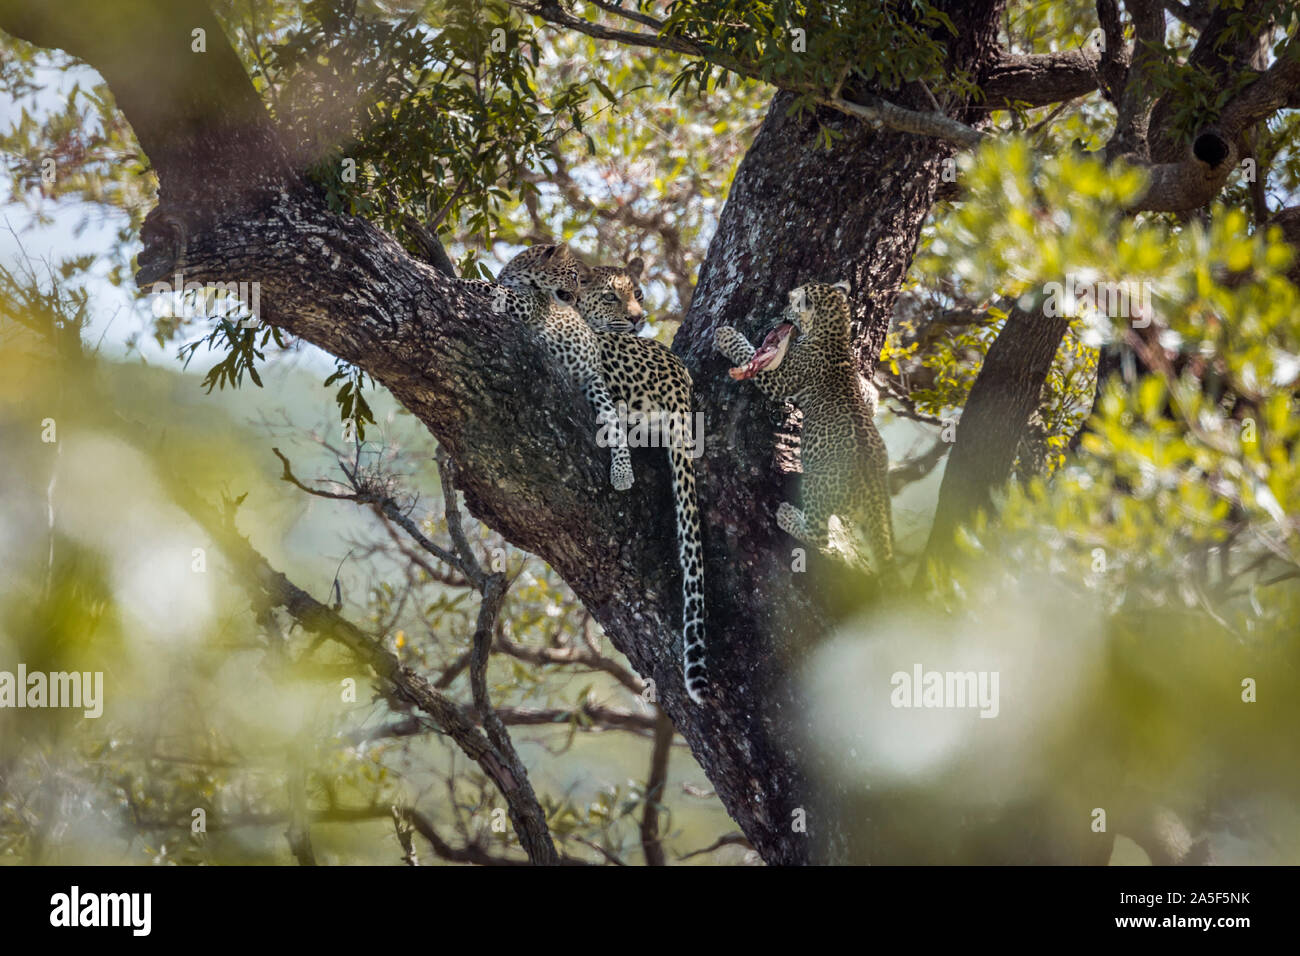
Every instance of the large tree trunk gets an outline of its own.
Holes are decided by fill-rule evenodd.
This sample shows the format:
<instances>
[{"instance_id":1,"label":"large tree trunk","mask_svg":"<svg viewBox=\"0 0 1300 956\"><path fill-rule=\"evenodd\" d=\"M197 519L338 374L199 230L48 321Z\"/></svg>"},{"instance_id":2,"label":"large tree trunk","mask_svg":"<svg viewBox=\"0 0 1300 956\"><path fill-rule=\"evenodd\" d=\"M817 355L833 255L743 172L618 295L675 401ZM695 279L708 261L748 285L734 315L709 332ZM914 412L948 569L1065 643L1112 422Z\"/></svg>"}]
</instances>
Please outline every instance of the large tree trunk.
<instances>
[{"instance_id":1,"label":"large tree trunk","mask_svg":"<svg viewBox=\"0 0 1300 956\"><path fill-rule=\"evenodd\" d=\"M849 845L831 812L837 798L812 791L800 759L805 710L793 675L810 647L857 599L843 600L840 573L813 554L808 574L792 574L791 547L774 522L783 482L774 433L782 418L764 407L755 391L732 383L711 344L715 327L732 323L751 336L769 323L791 288L810 279L851 279L862 369L868 372L884 338L892 306L935 192L947 148L930 140L868 128L838 115L821 117L845 134L829 151L818 146L815 120L787 116L787 97L779 96L737 175L675 348L691 368L707 427L701 481L706 561L709 652L717 699L702 708L687 701L680 678L680 591L667 469L655 451L636 452L637 485L628 493L613 492L606 479L608 451L596 447L590 411L524 330L501 322L485 298L466 293L366 222L331 213L316 192L277 162L284 152L264 116L249 118L247 79L230 75L230 53L210 13L195 1L139 0L114 7L111 21L93 20L94 0L61 5L48 13L41 3L0 0L0 27L43 46L61 46L99 68L115 92L161 179L160 203L145 229L142 284L182 269L186 281L255 281L261 284L262 319L372 373L450 451L471 513L514 543L546 560L566 580L642 677L655 681L658 698L755 848L772 864L870 855L871 847ZM1000 3L951 4L960 37L950 41L953 68L977 70L992 54ZM207 28L210 60L189 52L190 30ZM904 106L926 107L919 88L894 97ZM792 814L808 810L808 834L791 827Z\"/></svg>"},{"instance_id":2,"label":"large tree trunk","mask_svg":"<svg viewBox=\"0 0 1300 956\"><path fill-rule=\"evenodd\" d=\"M764 825L780 841L781 853L768 862L841 856L834 808L824 800L814 801L796 759L806 710L795 677L799 665L830 627L864 598L862 582L850 580L828 559L809 554L806 574L798 572L793 549L803 547L776 528L777 504L794 493L788 475L795 467L790 443L778 438L787 428L783 411L771 408L757 391L727 377L727 361L712 348L714 330L731 324L756 341L771 326L790 290L809 280L851 280L863 370L868 373L883 343L893 304L937 185L944 150L901 133L877 133L840 117L822 117L845 133L831 152L818 148L816 120L787 116L788 97L778 94L752 148L741 165L700 276L693 305L674 343L695 376L695 405L707 415L701 503L705 515L710 647L724 705L708 717L708 753L695 752L707 769L732 746L725 736L743 728L742 799L763 811ZM807 812L807 835L793 832L791 816L800 807ZM753 714L752 723L734 729L727 726L739 714Z\"/></svg>"}]
</instances>

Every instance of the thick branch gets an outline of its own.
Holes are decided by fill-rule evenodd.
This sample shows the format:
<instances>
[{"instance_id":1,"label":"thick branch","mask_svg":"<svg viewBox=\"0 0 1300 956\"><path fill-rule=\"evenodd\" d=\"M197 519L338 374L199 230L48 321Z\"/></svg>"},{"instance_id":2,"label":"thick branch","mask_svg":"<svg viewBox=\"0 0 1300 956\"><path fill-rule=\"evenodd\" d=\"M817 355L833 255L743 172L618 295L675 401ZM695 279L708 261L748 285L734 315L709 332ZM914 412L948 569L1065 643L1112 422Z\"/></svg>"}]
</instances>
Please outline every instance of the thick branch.
<instances>
[{"instance_id":1,"label":"thick branch","mask_svg":"<svg viewBox=\"0 0 1300 956\"><path fill-rule=\"evenodd\" d=\"M1135 203L1135 208L1158 211L1179 211L1198 207L1212 200L1221 190L1228 177L1237 167L1241 153L1242 137L1256 124L1289 105L1300 90L1300 55L1289 45L1271 67L1229 101L1222 112L1218 123L1198 134L1189 148L1187 158L1177 162L1157 164L1150 168L1150 181L1146 194Z\"/></svg>"},{"instance_id":2,"label":"thick branch","mask_svg":"<svg viewBox=\"0 0 1300 956\"><path fill-rule=\"evenodd\" d=\"M159 176L160 200L193 216L184 226L192 232L265 200L294 179L283 144L219 23L204 4L196 2L161 3L156 0L65 0L57 4L0 0L0 29L38 46L59 48L94 65L111 88L116 104L130 120L138 141ZM187 169L202 175L168 176L161 171ZM205 51L195 52L197 31L201 31ZM146 67L140 51L148 51Z\"/></svg>"},{"instance_id":3,"label":"thick branch","mask_svg":"<svg viewBox=\"0 0 1300 956\"><path fill-rule=\"evenodd\" d=\"M1263 12L1271 5L1270 0L1246 0L1236 4L1214 4L1207 12L1204 22L1198 25L1199 37L1186 62L1187 68L1213 77L1220 89L1232 88L1242 70L1250 68L1255 61L1262 35L1243 29L1244 25L1252 21L1259 21ZM1185 144L1178 136L1171 119L1179 103L1175 96L1166 94L1155 106L1151 114L1149 143L1150 157L1155 162L1174 162L1181 158Z\"/></svg>"},{"instance_id":4,"label":"thick branch","mask_svg":"<svg viewBox=\"0 0 1300 956\"><path fill-rule=\"evenodd\" d=\"M1069 323L1065 318L1047 318L1040 310L1026 311L1018 306L1012 309L999 335L989 349L966 404L942 481L935 519L926 548L926 558L942 564L956 528L971 518L977 510L991 506L991 493L1008 479L1025 426L1039 403L1042 388ZM917 578L918 583L925 580L924 573Z\"/></svg>"},{"instance_id":5,"label":"thick branch","mask_svg":"<svg viewBox=\"0 0 1300 956\"><path fill-rule=\"evenodd\" d=\"M1015 54L1001 48L979 81L988 107L996 108L1012 102L1026 103L1034 108L1075 98L1095 91L1099 84L1098 68L1100 60L1097 49L1087 46L1078 49L1045 54Z\"/></svg>"},{"instance_id":6,"label":"thick branch","mask_svg":"<svg viewBox=\"0 0 1300 956\"><path fill-rule=\"evenodd\" d=\"M1153 161L1147 192L1134 205L1135 210L1182 211L1201 207L1217 196L1243 156L1250 152L1246 139L1252 127L1280 109L1293 105L1300 86L1300 59L1292 43L1280 52L1274 64L1229 100L1216 119L1211 116L1186 147L1177 140L1171 123L1175 100L1168 94L1150 108L1145 90L1132 93L1134 101L1143 105L1139 115L1143 145L1140 154ZM1188 60L1188 66L1214 75L1225 88L1230 86L1259 59L1267 31L1263 25L1257 34L1241 29L1241 23L1260 16L1265 4L1254 0L1241 9L1220 6L1213 12ZM1143 3L1138 8L1146 12L1138 30L1154 34L1158 18L1163 37L1163 13L1152 10L1152 4ZM1125 151L1130 143L1118 142L1113 154Z\"/></svg>"},{"instance_id":7,"label":"thick branch","mask_svg":"<svg viewBox=\"0 0 1300 956\"><path fill-rule=\"evenodd\" d=\"M1164 15L1154 0L1127 0L1125 5L1133 21L1135 35L1133 52L1116 105L1117 113L1116 126L1107 145L1107 158L1128 154L1146 160L1149 155L1147 139L1152 104L1152 73L1161 58L1158 50L1163 44L1165 24ZM1107 26L1109 48L1120 41L1118 34L1118 21L1111 2L1100 2L1097 8Z\"/></svg>"}]
</instances>

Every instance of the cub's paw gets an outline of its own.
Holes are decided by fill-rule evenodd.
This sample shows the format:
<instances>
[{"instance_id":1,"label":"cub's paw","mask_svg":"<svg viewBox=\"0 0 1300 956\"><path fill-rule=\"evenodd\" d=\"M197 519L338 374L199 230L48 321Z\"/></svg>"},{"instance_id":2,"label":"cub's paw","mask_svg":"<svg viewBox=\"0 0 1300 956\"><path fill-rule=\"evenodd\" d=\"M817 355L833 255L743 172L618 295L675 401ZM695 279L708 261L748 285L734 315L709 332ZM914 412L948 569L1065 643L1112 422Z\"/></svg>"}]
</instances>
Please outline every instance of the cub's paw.
<instances>
[{"instance_id":1,"label":"cub's paw","mask_svg":"<svg viewBox=\"0 0 1300 956\"><path fill-rule=\"evenodd\" d=\"M779 528L797 539L803 540L805 536L804 528L805 522L803 513L788 502L782 502L777 509L777 523Z\"/></svg>"},{"instance_id":2,"label":"cub's paw","mask_svg":"<svg viewBox=\"0 0 1300 956\"><path fill-rule=\"evenodd\" d=\"M743 364L747 360L752 348L742 334L734 328L729 326L722 326L715 330L714 340L715 348L730 360L738 364Z\"/></svg>"}]
</instances>

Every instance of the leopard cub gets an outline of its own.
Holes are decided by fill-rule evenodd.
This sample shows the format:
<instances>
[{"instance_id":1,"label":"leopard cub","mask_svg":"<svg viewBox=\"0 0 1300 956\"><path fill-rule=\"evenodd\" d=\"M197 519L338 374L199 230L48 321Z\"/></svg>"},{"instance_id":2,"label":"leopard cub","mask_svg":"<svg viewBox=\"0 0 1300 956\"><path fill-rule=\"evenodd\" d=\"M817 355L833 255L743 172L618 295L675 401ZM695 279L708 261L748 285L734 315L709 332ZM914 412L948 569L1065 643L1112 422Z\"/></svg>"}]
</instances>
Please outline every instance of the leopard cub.
<instances>
[{"instance_id":1,"label":"leopard cub","mask_svg":"<svg viewBox=\"0 0 1300 956\"><path fill-rule=\"evenodd\" d=\"M875 575L888 573L893 559L893 535L887 449L873 421L872 405L852 357L847 283L828 284L812 282L793 289L781 319L756 349L734 328L722 326L715 332L715 345L734 365L729 374L736 381L751 380L771 400L795 404L803 413L801 438L802 510L784 501L776 514L780 529L825 551L830 550L829 519L834 514L851 537L859 560Z\"/></svg>"}]
</instances>

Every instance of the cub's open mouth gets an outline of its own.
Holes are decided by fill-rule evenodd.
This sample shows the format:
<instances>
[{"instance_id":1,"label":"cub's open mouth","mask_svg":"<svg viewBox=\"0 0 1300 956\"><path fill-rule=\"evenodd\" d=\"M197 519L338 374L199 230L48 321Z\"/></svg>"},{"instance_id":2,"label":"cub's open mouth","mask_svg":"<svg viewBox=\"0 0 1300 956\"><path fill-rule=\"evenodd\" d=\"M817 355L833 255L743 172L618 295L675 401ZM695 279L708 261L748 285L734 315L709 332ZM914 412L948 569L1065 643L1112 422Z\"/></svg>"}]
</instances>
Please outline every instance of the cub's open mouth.
<instances>
[{"instance_id":1,"label":"cub's open mouth","mask_svg":"<svg viewBox=\"0 0 1300 956\"><path fill-rule=\"evenodd\" d=\"M796 327L790 322L783 322L775 327L766 337L749 362L743 366L730 369L729 374L733 379L738 381L747 379L764 370L778 367L784 358L790 344L792 334Z\"/></svg>"}]
</instances>

